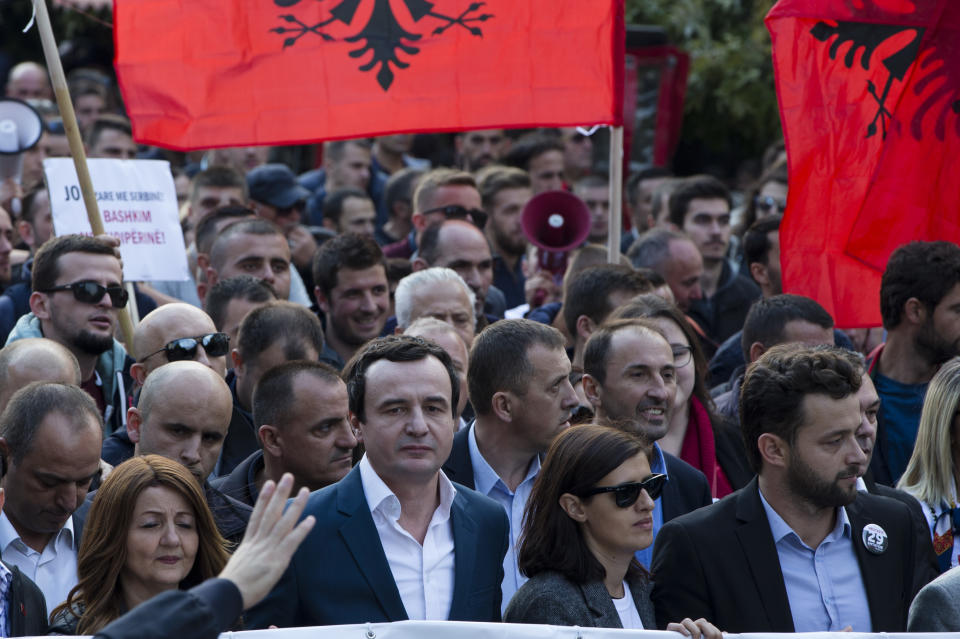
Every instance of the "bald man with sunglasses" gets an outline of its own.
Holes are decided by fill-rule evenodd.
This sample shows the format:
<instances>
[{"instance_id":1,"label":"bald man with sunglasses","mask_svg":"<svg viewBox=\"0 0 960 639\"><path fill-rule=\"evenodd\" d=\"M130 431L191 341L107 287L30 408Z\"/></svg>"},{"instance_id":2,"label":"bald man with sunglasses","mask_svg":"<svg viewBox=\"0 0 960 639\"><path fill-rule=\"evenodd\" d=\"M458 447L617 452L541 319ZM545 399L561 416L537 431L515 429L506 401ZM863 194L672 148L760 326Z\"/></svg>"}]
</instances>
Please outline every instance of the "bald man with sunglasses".
<instances>
[{"instance_id":1,"label":"bald man with sunglasses","mask_svg":"<svg viewBox=\"0 0 960 639\"><path fill-rule=\"evenodd\" d=\"M125 427L127 399L132 383L129 371L133 361L119 342L114 338L119 310L126 305L127 298L120 259L113 244L100 239L77 235L67 235L50 239L36 252L32 272L32 293L29 300L31 312L21 317L7 339L7 343L30 337L46 337L64 346L76 357L81 373L81 387L93 397L103 417L105 435Z\"/></svg>"}]
</instances>

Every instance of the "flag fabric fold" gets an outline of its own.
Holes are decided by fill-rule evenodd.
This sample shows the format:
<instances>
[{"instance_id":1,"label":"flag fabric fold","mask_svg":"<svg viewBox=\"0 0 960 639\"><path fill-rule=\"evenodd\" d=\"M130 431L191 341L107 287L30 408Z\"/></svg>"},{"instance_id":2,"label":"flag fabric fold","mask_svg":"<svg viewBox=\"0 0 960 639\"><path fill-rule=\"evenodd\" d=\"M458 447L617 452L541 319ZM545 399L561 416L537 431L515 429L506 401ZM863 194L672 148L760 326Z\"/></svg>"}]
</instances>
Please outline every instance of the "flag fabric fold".
<instances>
[{"instance_id":1,"label":"flag fabric fold","mask_svg":"<svg viewBox=\"0 0 960 639\"><path fill-rule=\"evenodd\" d=\"M506 127L569 126L584 124L622 124L624 39L623 0L531 0L523 2L512 0L338 0L115 0L115 67L137 141L182 150L238 145L287 144L398 133Z\"/></svg>"},{"instance_id":2,"label":"flag fabric fold","mask_svg":"<svg viewBox=\"0 0 960 639\"><path fill-rule=\"evenodd\" d=\"M780 234L784 291L816 298L833 316L838 326L849 328L880 325L879 287L887 259L896 247L913 240L960 240L960 116L960 3L943 0L780 0L769 13L765 21L772 37L775 74L787 152L790 184L788 204Z\"/></svg>"}]
</instances>

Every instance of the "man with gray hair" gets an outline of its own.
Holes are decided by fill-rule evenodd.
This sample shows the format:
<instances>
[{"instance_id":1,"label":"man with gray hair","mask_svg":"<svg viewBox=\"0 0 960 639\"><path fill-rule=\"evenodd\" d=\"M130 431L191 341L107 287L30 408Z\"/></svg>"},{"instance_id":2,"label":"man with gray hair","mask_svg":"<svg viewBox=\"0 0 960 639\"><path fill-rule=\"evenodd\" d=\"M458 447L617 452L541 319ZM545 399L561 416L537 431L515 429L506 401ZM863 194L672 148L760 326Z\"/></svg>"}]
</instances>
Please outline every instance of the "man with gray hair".
<instances>
[{"instance_id":1,"label":"man with gray hair","mask_svg":"<svg viewBox=\"0 0 960 639\"><path fill-rule=\"evenodd\" d=\"M432 267L411 274L401 280L395 292L395 305L397 317L397 332L403 332L416 320L421 317L432 317L452 325L468 347L473 343L475 332L475 295L463 279L452 269L441 267Z\"/></svg>"},{"instance_id":2,"label":"man with gray hair","mask_svg":"<svg viewBox=\"0 0 960 639\"><path fill-rule=\"evenodd\" d=\"M0 452L8 469L2 483L6 498L0 518L0 554L7 563L16 566L42 590L49 610L63 601L77 581L77 553L83 523L73 516L83 502L91 483L100 471L100 450L102 442L102 419L93 398L73 384L33 382L14 394L0 418Z\"/></svg>"},{"instance_id":3,"label":"man with gray hair","mask_svg":"<svg viewBox=\"0 0 960 639\"><path fill-rule=\"evenodd\" d=\"M0 349L0 413L4 409L15 392L32 382L53 382L78 386L81 381L80 369L76 359L70 351L60 344L47 338L26 338L10 344Z\"/></svg>"},{"instance_id":4,"label":"man with gray hair","mask_svg":"<svg viewBox=\"0 0 960 639\"><path fill-rule=\"evenodd\" d=\"M666 281L674 295L678 307L686 313L689 309L692 302L703 298L701 279L703 272L703 260L695 244L685 234L666 229L656 228L643 233L634 243L628 252L628 256L635 268L648 268L660 274Z\"/></svg>"}]
</instances>

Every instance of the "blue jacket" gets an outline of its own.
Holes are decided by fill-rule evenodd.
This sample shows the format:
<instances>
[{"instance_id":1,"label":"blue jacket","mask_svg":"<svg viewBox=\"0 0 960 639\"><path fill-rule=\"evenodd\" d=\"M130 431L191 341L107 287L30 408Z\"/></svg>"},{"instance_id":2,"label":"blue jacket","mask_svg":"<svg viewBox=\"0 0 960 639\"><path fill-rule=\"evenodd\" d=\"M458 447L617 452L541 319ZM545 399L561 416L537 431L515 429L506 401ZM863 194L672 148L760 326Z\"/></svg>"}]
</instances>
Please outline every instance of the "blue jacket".
<instances>
[{"instance_id":1,"label":"blue jacket","mask_svg":"<svg viewBox=\"0 0 960 639\"><path fill-rule=\"evenodd\" d=\"M302 516L313 515L317 522L294 556L284 575L271 593L245 615L247 628L288 627L404 621L407 616L363 491L359 468L355 467L343 480L311 494ZM449 621L500 621L502 565L507 548L509 525L503 508L496 502L458 484L450 515L454 540L455 581Z\"/></svg>"}]
</instances>

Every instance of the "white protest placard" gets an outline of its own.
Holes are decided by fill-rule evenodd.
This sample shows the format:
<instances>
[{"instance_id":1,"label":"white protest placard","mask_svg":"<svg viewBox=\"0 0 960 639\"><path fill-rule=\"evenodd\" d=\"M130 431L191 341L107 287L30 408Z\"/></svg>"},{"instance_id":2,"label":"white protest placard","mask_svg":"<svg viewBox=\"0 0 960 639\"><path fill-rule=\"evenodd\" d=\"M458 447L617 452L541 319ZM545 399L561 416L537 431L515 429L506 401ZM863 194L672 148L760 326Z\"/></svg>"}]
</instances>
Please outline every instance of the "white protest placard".
<instances>
[{"instance_id":1,"label":"white protest placard","mask_svg":"<svg viewBox=\"0 0 960 639\"><path fill-rule=\"evenodd\" d=\"M130 281L189 280L185 249L179 218L175 187L168 162L160 160L89 159L87 163L106 233L119 239L125 279ZM43 162L56 235L75 234L92 235L72 158L50 158Z\"/></svg>"}]
</instances>

